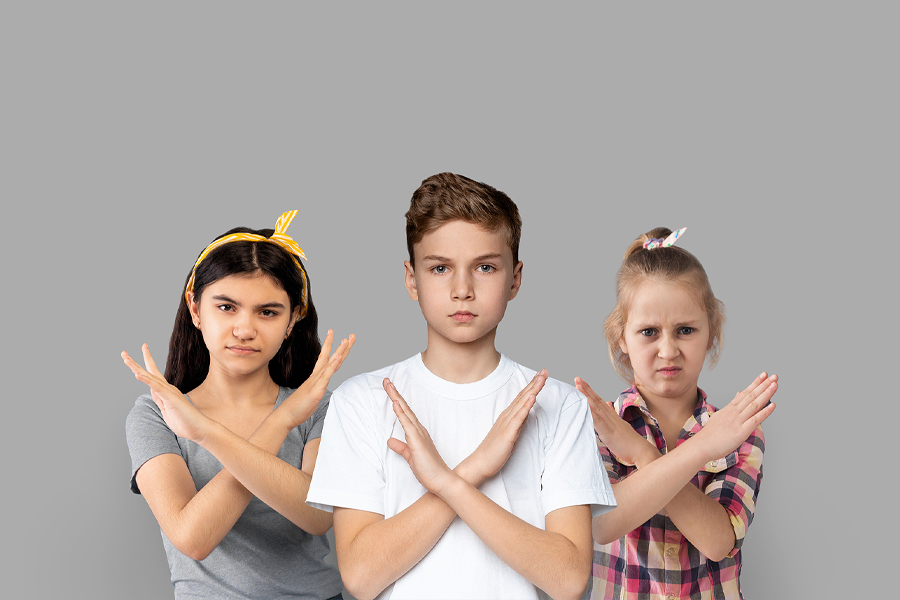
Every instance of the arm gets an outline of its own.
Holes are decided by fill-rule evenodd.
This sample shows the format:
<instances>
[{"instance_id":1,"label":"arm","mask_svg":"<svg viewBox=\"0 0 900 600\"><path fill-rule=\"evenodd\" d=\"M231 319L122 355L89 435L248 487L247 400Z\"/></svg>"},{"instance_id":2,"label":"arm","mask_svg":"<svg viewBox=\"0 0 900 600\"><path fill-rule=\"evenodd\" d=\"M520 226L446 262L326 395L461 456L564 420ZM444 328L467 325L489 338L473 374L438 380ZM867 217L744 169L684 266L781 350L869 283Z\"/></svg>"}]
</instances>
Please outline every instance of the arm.
<instances>
[{"instance_id":1,"label":"arm","mask_svg":"<svg viewBox=\"0 0 900 600\"><path fill-rule=\"evenodd\" d=\"M555 598L578 598L584 590L589 576L592 557L591 537L589 533L590 511L586 505L562 508L547 514L545 530L532 526L493 502L456 472L449 469L438 454L428 433L390 382L386 380L385 388L392 400L394 410L406 435L406 444L392 439L391 448L405 457L419 482L448 505L498 557L525 578ZM534 394L512 417L516 438L535 399ZM511 446L500 464L504 464L512 450Z\"/></svg>"},{"instance_id":2,"label":"arm","mask_svg":"<svg viewBox=\"0 0 900 600\"><path fill-rule=\"evenodd\" d=\"M433 493L427 491L421 498L399 513L387 519L380 514L354 509L335 507L334 523L337 559L344 583L350 593L361 600L373 598L420 561L434 546L457 515L449 505ZM499 417L484 440L474 452L457 466L454 472L471 486L476 487L502 467L514 448L518 433L546 378L546 372L538 373ZM391 448L409 460L410 452L406 444L392 438L388 443ZM392 400L399 396L392 386L384 386Z\"/></svg>"},{"instance_id":3,"label":"arm","mask_svg":"<svg viewBox=\"0 0 900 600\"><path fill-rule=\"evenodd\" d=\"M123 351L123 359L138 379L151 386L153 399L173 433L198 442L214 454L226 468L198 492L183 460L179 456L164 454L148 461L137 471L137 482L164 532L180 551L200 561L213 550L233 526L253 496L253 490L246 487L229 470L229 466L241 473L263 492L259 496L277 511L280 507L294 523L313 534L323 534L331 525L331 515L307 506L304 501L317 454L319 439L306 444L300 471L275 456L292 428L305 421L316 408L329 380L353 345L354 338L343 341L331 360L327 360L333 335L330 331L311 377L276 410L271 413L248 441L204 416L186 400L182 394L162 377L145 345L143 349L147 369L141 368Z\"/></svg>"},{"instance_id":4,"label":"arm","mask_svg":"<svg viewBox=\"0 0 900 600\"><path fill-rule=\"evenodd\" d=\"M734 547L734 531L727 513L720 504L693 486L690 481L705 463L732 452L771 414L776 405L768 402L777 390L777 376L767 377L764 373L722 410L715 412L700 433L663 456L641 436L635 432L582 380L576 380L576 387L589 398L596 432L616 455L637 466L638 470L613 486L618 505L614 510L594 518L592 524L594 539L602 545L621 537L644 522L664 507L680 531L705 555L713 560L728 553Z\"/></svg>"}]
</instances>

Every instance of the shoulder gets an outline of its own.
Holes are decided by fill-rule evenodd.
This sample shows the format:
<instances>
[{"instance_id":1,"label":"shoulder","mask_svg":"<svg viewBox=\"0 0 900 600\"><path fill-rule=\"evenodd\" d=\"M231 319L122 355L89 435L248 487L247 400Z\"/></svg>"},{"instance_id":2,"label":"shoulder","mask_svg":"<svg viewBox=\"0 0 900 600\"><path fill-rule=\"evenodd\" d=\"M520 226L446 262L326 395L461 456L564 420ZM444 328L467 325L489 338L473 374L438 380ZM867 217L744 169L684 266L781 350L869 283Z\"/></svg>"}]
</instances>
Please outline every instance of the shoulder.
<instances>
[{"instance_id":1,"label":"shoulder","mask_svg":"<svg viewBox=\"0 0 900 600\"><path fill-rule=\"evenodd\" d=\"M135 429L139 429L148 424L152 423L165 425L160 409L153 401L149 394L145 394L138 397L126 418L126 429L129 433Z\"/></svg>"},{"instance_id":2,"label":"shoulder","mask_svg":"<svg viewBox=\"0 0 900 600\"><path fill-rule=\"evenodd\" d=\"M376 393L384 391L382 382L386 377L390 377L397 367L404 363L398 363L378 370L353 376L342 383L334 392L332 396L332 401L337 402L346 398L357 398L369 396Z\"/></svg>"},{"instance_id":3,"label":"shoulder","mask_svg":"<svg viewBox=\"0 0 900 600\"><path fill-rule=\"evenodd\" d=\"M549 377L537 397L538 405L548 409L552 408L563 409L583 404L587 405L587 399L573 386L551 377ZM511 379L510 385L518 385L521 389L530 382L537 372L520 364L512 362L514 375Z\"/></svg>"}]
</instances>

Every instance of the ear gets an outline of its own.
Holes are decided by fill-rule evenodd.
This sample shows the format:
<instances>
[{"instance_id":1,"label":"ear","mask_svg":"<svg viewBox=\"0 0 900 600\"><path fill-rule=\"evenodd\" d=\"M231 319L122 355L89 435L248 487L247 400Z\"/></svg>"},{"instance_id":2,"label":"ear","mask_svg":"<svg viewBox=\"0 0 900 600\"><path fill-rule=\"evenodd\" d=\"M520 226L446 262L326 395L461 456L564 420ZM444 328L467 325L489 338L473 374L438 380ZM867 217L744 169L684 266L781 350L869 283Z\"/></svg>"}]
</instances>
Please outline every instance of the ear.
<instances>
[{"instance_id":1,"label":"ear","mask_svg":"<svg viewBox=\"0 0 900 600\"><path fill-rule=\"evenodd\" d=\"M624 355L628 355L629 353L627 349L627 346L624 339L624 336L620 336L622 337L619 337L618 344L621 351Z\"/></svg>"},{"instance_id":2,"label":"ear","mask_svg":"<svg viewBox=\"0 0 900 600\"><path fill-rule=\"evenodd\" d=\"M292 313L290 322L286 331L285 338L287 338L291 333L294 326L298 322L301 310L302 307L296 306Z\"/></svg>"},{"instance_id":3,"label":"ear","mask_svg":"<svg viewBox=\"0 0 900 600\"><path fill-rule=\"evenodd\" d=\"M513 273L513 280L510 292L509 301L515 298L520 288L522 281L523 262L519 261L515 266Z\"/></svg>"},{"instance_id":4,"label":"ear","mask_svg":"<svg viewBox=\"0 0 900 600\"><path fill-rule=\"evenodd\" d=\"M410 298L415 301L418 301L418 295L415 277L414 267L410 261L404 261L405 272L404 283Z\"/></svg>"},{"instance_id":5,"label":"ear","mask_svg":"<svg viewBox=\"0 0 900 600\"><path fill-rule=\"evenodd\" d=\"M199 303L195 301L196 296L194 292L191 291L187 293L187 298L189 309L192 319L194 325L199 328L200 319L199 310L200 310Z\"/></svg>"}]
</instances>

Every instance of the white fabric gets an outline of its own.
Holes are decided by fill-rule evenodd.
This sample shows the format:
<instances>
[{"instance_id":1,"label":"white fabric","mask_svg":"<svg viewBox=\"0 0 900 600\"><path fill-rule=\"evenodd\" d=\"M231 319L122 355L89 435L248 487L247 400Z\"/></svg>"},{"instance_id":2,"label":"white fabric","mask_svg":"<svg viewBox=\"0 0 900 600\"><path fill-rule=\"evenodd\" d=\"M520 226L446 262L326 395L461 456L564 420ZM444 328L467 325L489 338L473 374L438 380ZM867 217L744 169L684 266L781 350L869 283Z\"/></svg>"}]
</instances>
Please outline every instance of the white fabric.
<instances>
[{"instance_id":1,"label":"white fabric","mask_svg":"<svg viewBox=\"0 0 900 600\"><path fill-rule=\"evenodd\" d=\"M373 512L390 518L415 502L427 491L419 484L405 460L387 447L388 438L406 439L381 382L388 376L430 434L443 459L452 469L475 450L500 414L536 374L503 356L494 372L479 382L458 385L438 378L426 368L419 354L399 364L349 379L334 392L324 426L316 468L307 499L308 504L328 511L337 506ZM590 504L595 516L616 505L605 471L600 465L587 400L572 387L551 379L547 381L522 430L514 452L500 472L480 485L480 490L498 504L530 524L544 529L546 514L561 507ZM502 562L461 520L456 518L429 554L383 593L378 598L537 598L543 596L533 585Z\"/></svg>"}]
</instances>

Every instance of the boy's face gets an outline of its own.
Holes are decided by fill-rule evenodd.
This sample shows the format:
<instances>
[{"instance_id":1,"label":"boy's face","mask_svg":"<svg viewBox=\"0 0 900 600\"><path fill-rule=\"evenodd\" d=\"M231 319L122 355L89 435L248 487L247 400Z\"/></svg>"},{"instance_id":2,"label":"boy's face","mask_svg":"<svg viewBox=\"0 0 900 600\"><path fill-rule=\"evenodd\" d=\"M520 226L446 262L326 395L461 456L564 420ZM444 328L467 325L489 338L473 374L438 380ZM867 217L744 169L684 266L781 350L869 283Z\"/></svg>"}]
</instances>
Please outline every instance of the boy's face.
<instances>
[{"instance_id":1,"label":"boy's face","mask_svg":"<svg viewBox=\"0 0 900 600\"><path fill-rule=\"evenodd\" d=\"M505 313L507 303L515 297L521 284L522 262L514 264L511 250L506 241L503 228L491 233L478 225L462 221L451 221L428 233L414 246L415 266L406 260L405 284L411 298L419 303L429 328L429 346L442 340L463 344L490 338L492 344L494 333Z\"/></svg>"}]
</instances>

